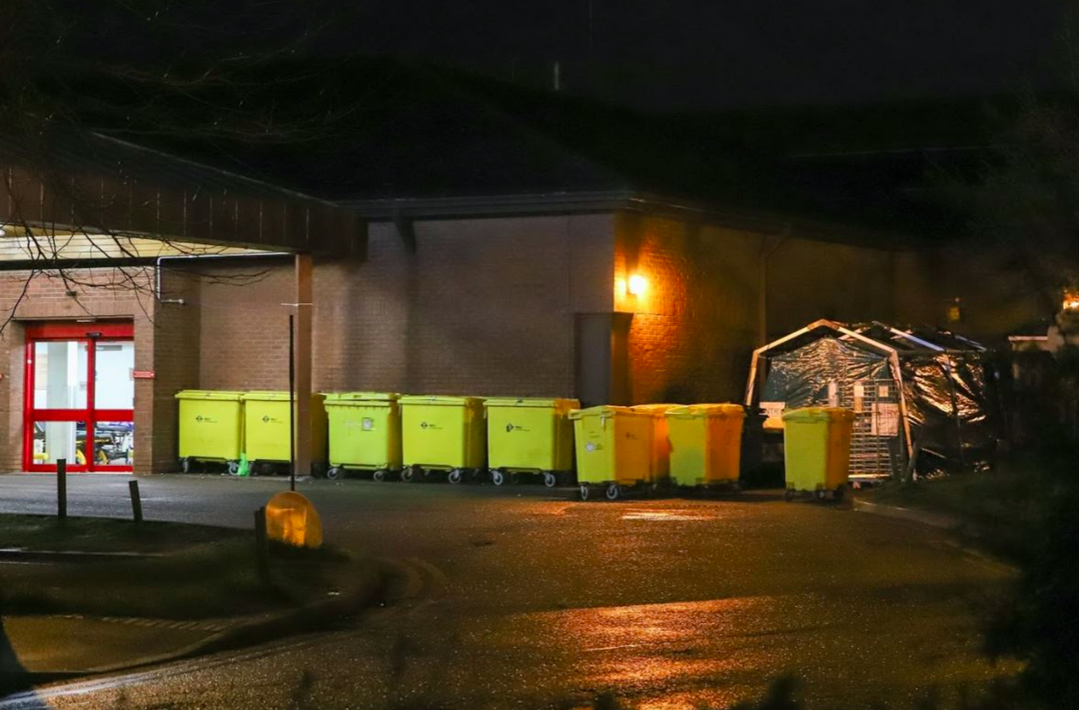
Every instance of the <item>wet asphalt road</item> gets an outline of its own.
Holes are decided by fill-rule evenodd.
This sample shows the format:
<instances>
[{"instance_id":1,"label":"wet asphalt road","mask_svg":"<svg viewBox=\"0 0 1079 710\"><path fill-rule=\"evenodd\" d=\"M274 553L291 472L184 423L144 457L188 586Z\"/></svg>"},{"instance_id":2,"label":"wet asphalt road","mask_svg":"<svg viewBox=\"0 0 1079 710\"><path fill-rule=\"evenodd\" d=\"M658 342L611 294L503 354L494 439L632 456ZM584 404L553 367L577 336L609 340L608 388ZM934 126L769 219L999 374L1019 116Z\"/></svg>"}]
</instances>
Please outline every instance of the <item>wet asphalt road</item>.
<instances>
[{"instance_id":1,"label":"wet asphalt road","mask_svg":"<svg viewBox=\"0 0 1079 710\"><path fill-rule=\"evenodd\" d=\"M320 509L329 542L393 559L400 573L385 605L331 633L296 638L265 648L182 663L140 674L44 690L32 701L0 703L0 707L117 708L584 708L597 693L610 689L641 709L719 707L759 695L781 673L799 676L810 707L863 707L880 699L905 708L935 687L946 695L1000 673L978 655L980 608L1011 574L1005 567L958 548L938 531L835 507L784 502L776 495L752 493L724 500L630 500L614 504L573 502L570 490L388 483L307 481L298 486ZM288 483L282 480L163 476L140 479L146 518L239 526L249 526L253 510ZM130 515L126 476L72 476L69 485L71 515ZM49 476L0 476L0 512L52 512L54 483Z\"/></svg>"}]
</instances>

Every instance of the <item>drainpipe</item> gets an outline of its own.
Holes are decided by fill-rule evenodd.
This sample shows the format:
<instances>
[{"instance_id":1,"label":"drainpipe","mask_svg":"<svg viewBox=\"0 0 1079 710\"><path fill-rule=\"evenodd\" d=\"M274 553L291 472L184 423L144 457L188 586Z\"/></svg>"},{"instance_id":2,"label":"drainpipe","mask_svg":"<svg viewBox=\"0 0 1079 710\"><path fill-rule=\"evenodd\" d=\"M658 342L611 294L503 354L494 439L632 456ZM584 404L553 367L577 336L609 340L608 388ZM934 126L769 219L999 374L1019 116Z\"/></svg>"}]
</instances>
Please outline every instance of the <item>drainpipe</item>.
<instances>
[{"instance_id":1,"label":"drainpipe","mask_svg":"<svg viewBox=\"0 0 1079 710\"><path fill-rule=\"evenodd\" d=\"M762 347L768 343L768 302L767 298L768 284L768 262L770 258L788 239L792 230L792 223L786 222L780 232L774 235L764 235L762 242L759 259L759 280L758 289L759 293L758 314L758 346Z\"/></svg>"},{"instance_id":2,"label":"drainpipe","mask_svg":"<svg viewBox=\"0 0 1079 710\"><path fill-rule=\"evenodd\" d=\"M251 253L220 254L186 255L164 256L157 258L155 269L155 284L154 293L156 301L165 304L185 305L184 299L162 299L162 263L167 260L172 261L205 260L222 259L255 258L293 256L287 252L253 252Z\"/></svg>"}]
</instances>

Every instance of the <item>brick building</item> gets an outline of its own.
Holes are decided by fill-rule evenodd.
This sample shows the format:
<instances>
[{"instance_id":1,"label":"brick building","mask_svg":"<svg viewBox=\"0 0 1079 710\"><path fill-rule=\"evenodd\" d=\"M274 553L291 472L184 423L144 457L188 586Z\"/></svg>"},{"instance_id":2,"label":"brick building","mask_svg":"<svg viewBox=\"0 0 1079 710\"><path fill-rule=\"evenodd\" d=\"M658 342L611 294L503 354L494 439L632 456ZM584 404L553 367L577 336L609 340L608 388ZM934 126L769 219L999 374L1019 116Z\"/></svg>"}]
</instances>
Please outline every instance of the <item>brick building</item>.
<instances>
[{"instance_id":1,"label":"brick building","mask_svg":"<svg viewBox=\"0 0 1079 710\"><path fill-rule=\"evenodd\" d=\"M979 335L1001 334L1030 317L1030 306L1003 288L990 289L968 256L915 238L886 219L870 224L857 209L808 210L782 204L795 190L754 179L733 192L711 189L752 171L744 163L720 164L711 159L722 146L685 144L612 121L604 113L573 106L529 124L537 113L533 98L461 99L461 85L446 89L441 80L421 115L377 116L351 131L365 139L310 155L240 156L264 180L276 175L289 192L182 162L186 187L177 204L204 206L210 226L231 219L232 231L185 229L179 235L200 247L117 255L86 254L64 260L66 279L17 248L5 255L0 281L0 316L12 315L0 341L0 470L46 469L48 461L34 459L49 408L39 410L31 372L38 342L129 343L131 407L124 415L133 425L133 448L122 461L105 460L96 468L147 473L176 468L176 404L172 396L180 389L286 389L289 316L299 301L294 254L311 254L311 388L316 391L355 390L531 396L575 396L587 402L738 401L744 386L752 347L817 319L943 323L954 297L965 298L968 330ZM338 213L299 231L295 214L273 234L263 228L269 214L300 200ZM612 132L575 145L559 128L573 122L578 136L585 119ZM144 167L142 184L175 171L127 154L122 170ZM225 211L190 199L203 182L231 199ZM178 235L159 219L141 232L148 239ZM335 203L334 209L296 192L297 188ZM259 185L259 211L250 211L252 186ZM214 155L192 148L191 156L212 163ZM89 367L69 351L71 368ZM119 413L102 407L101 423ZM355 231L355 215L366 221L366 230Z\"/></svg>"}]
</instances>

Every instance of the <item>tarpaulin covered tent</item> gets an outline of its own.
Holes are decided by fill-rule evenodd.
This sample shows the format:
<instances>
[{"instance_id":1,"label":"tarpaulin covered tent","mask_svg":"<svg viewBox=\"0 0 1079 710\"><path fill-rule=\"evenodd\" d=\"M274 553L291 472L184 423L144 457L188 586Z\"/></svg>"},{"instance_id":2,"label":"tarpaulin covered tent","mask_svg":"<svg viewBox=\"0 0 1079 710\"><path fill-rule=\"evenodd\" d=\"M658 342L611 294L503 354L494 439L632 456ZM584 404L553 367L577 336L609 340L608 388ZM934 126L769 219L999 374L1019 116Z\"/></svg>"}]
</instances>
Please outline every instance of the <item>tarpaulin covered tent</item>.
<instances>
[{"instance_id":1,"label":"tarpaulin covered tent","mask_svg":"<svg viewBox=\"0 0 1079 710\"><path fill-rule=\"evenodd\" d=\"M765 428L780 428L783 410L811 406L841 406L855 411L850 470L852 478L900 477L916 470L924 475L990 466L998 440L998 413L992 389L997 377L986 347L947 331L897 328L877 322L853 327L823 319L754 351L745 404L758 408L766 415Z\"/></svg>"}]
</instances>

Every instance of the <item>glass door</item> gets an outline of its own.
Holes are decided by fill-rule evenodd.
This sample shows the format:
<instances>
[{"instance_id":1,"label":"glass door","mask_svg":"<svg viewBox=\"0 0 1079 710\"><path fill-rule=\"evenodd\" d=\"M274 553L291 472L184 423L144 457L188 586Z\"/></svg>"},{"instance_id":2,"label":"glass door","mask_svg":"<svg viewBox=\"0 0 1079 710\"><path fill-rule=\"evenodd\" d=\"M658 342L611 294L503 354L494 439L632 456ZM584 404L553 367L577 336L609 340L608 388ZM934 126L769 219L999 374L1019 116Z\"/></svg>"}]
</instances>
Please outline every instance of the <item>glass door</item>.
<instances>
[{"instance_id":1,"label":"glass door","mask_svg":"<svg viewBox=\"0 0 1079 710\"><path fill-rule=\"evenodd\" d=\"M131 324L47 324L28 328L24 468L33 471L54 471L57 459L66 459L70 471L131 471L133 453L134 361L133 330Z\"/></svg>"}]
</instances>

